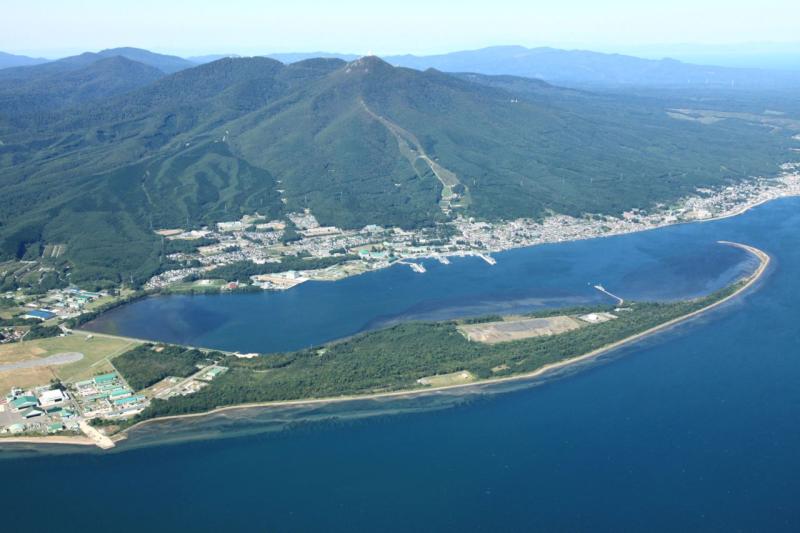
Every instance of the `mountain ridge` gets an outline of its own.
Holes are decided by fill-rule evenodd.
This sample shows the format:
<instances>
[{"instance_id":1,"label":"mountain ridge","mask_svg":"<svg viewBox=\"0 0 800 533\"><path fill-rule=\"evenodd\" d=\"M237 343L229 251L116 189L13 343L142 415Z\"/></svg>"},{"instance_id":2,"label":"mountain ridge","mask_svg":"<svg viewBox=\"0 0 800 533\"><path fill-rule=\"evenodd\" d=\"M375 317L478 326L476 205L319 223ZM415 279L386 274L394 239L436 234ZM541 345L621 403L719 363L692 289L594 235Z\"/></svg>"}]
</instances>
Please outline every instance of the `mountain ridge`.
<instances>
[{"instance_id":1,"label":"mountain ridge","mask_svg":"<svg viewBox=\"0 0 800 533\"><path fill-rule=\"evenodd\" d=\"M647 208L691 193L698 187L720 186L755 175L774 174L791 153L792 121L767 127L741 120L697 121L673 118L663 103L562 88L536 80L395 67L380 58L368 57L346 62L335 59L311 59L288 65L266 58L226 58L164 76L141 87L43 117L36 130L11 126L0 132L0 190L6 205L0 216L0 253L5 258L37 257L46 244L63 244L73 281L96 286L143 282L157 270L162 260L156 228L195 228L259 212L274 219L309 208L322 224L351 228L374 224L414 228L432 225L462 214L488 220L543 217L550 213L618 215L631 208Z\"/></svg>"},{"instance_id":2,"label":"mountain ridge","mask_svg":"<svg viewBox=\"0 0 800 533\"><path fill-rule=\"evenodd\" d=\"M50 60L43 58L39 58L9 53L0 51L0 70L8 68L27 66L31 66L48 62Z\"/></svg>"}]
</instances>

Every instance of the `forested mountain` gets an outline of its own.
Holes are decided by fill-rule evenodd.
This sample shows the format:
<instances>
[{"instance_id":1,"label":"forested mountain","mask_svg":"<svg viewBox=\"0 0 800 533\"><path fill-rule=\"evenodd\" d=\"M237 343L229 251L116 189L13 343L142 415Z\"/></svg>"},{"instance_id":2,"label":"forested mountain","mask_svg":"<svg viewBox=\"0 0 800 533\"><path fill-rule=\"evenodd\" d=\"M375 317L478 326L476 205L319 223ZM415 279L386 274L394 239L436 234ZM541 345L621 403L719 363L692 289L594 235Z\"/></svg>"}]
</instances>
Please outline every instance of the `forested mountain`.
<instances>
[{"instance_id":1,"label":"forested mountain","mask_svg":"<svg viewBox=\"0 0 800 533\"><path fill-rule=\"evenodd\" d=\"M209 55L192 56L185 58L189 61L198 65L208 63L222 59L229 58L238 58L242 56L235 54L207 54Z\"/></svg>"},{"instance_id":2,"label":"forested mountain","mask_svg":"<svg viewBox=\"0 0 800 533\"><path fill-rule=\"evenodd\" d=\"M176 56L161 54L142 49L129 47L123 47L119 48L108 49L95 53L88 52L80 55L62 59L58 61L64 62L81 63L85 64L95 61L96 59L120 56L155 68L165 73L170 74L188 68L195 66L195 64L186 59Z\"/></svg>"},{"instance_id":3,"label":"forested mountain","mask_svg":"<svg viewBox=\"0 0 800 533\"><path fill-rule=\"evenodd\" d=\"M340 59L344 61L352 61L358 59L359 55L353 54L332 53L326 52L313 52L307 53L273 53L267 54L267 57L289 64L305 60L318 58L335 59Z\"/></svg>"},{"instance_id":4,"label":"forested mountain","mask_svg":"<svg viewBox=\"0 0 800 533\"><path fill-rule=\"evenodd\" d=\"M61 108L76 106L100 99L124 93L149 84L164 76L163 72L157 69L121 56L113 56L98 60L78 69L35 76L25 79L9 80L0 84L0 107L7 118L18 121L38 120L33 117Z\"/></svg>"},{"instance_id":5,"label":"forested mountain","mask_svg":"<svg viewBox=\"0 0 800 533\"><path fill-rule=\"evenodd\" d=\"M0 69L4 69L13 67L30 66L48 62L48 60L43 58L35 58L22 55L17 55L4 52L0 52Z\"/></svg>"},{"instance_id":6,"label":"forested mountain","mask_svg":"<svg viewBox=\"0 0 800 533\"><path fill-rule=\"evenodd\" d=\"M104 58L122 57L157 69L167 75L196 65L184 58L154 53L146 50L134 48L116 48L96 52L86 52L82 54L31 66L22 66L14 68L8 68L0 70L0 83L5 83L10 81L21 82L28 82L42 79L52 76L84 68Z\"/></svg>"},{"instance_id":7,"label":"forested mountain","mask_svg":"<svg viewBox=\"0 0 800 533\"><path fill-rule=\"evenodd\" d=\"M0 105L0 254L5 258L36 258L46 244L64 244L73 281L101 285L123 281L140 283L159 269L161 244L153 229L196 227L256 212L275 218L308 207L322 223L354 228L372 223L417 228L463 214L491 220L543 216L549 212L618 214L632 207L646 207L693 192L697 186L713 186L754 175L777 173L777 165L791 158L795 129L742 120L696 121L672 119L663 103L559 88L537 80L399 69L371 56L347 63L337 59L313 59L286 65L268 58L227 58L161 77L143 86L81 104L59 107L22 125L12 119L15 111ZM459 194L451 209L441 209L442 196L453 191Z\"/></svg>"}]
</instances>

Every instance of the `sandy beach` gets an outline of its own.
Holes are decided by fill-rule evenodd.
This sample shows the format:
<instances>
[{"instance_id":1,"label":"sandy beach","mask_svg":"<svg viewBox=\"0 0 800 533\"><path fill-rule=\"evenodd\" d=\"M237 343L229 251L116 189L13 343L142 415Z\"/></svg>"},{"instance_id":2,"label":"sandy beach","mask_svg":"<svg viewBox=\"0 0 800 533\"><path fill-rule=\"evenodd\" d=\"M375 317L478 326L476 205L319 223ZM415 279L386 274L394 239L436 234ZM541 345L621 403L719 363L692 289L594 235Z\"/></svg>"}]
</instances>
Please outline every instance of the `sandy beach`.
<instances>
[{"instance_id":1,"label":"sandy beach","mask_svg":"<svg viewBox=\"0 0 800 533\"><path fill-rule=\"evenodd\" d=\"M37 437L32 436L20 437L0 437L0 447L4 444L38 444L49 445L54 444L65 445L96 446L94 441L84 436L63 436L54 435Z\"/></svg>"}]
</instances>

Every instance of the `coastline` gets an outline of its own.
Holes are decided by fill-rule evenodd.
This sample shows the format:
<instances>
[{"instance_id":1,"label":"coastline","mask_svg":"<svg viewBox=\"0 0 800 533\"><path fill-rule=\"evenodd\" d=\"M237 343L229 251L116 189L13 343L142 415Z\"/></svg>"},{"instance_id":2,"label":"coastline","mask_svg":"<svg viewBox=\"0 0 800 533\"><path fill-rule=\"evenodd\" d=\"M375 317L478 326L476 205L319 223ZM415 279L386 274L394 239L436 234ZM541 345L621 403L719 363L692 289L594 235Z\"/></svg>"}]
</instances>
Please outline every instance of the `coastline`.
<instances>
[{"instance_id":1,"label":"coastline","mask_svg":"<svg viewBox=\"0 0 800 533\"><path fill-rule=\"evenodd\" d=\"M304 278L302 282L313 281L324 282L337 281L388 268L400 264L410 265L416 272L425 273L424 267L418 270L413 262L424 260L439 260L458 257L479 257L491 264L495 264L490 254L547 244L588 240L625 235L687 224L717 221L741 215L754 208L774 200L800 196L800 173L796 172L800 166L800 162L797 167L787 168L782 174L769 179L781 183L783 187L777 186L766 191L762 190L748 198L743 199L735 198L733 205L725 205L725 209L706 218L664 218L646 223L638 221L631 223L630 217L621 219L623 227L606 227L602 230L597 229L605 226L605 222L596 224L590 232L579 233L569 232L555 237L551 236L522 242L505 242L501 244L486 245L484 240L482 247L449 251L430 251L407 255L351 272L339 272L330 276L330 269L348 265L350 261L319 270L300 271ZM245 290L234 289L229 291L220 286L217 290L205 290L197 291L193 288L176 290L169 285L145 289L144 297L178 294L225 294L229 292L281 292L289 290L303 283L298 283L289 287L279 288L256 288L247 285ZM703 202L703 196L687 196L682 199L684 211L690 210L704 210L703 206L692 206L691 202ZM504 221L510 224L525 221L526 219ZM554 219L564 215L553 215Z\"/></svg>"},{"instance_id":2,"label":"coastline","mask_svg":"<svg viewBox=\"0 0 800 533\"><path fill-rule=\"evenodd\" d=\"M497 378L492 378L466 383L427 388L417 388L378 393L358 394L330 397L252 403L223 406L204 412L160 417L141 421L110 437L114 442L127 438L127 433L136 428L152 423L172 420L197 418L234 410L257 408L308 406L364 400L411 397L448 391L482 387L489 385L536 379L551 372L594 359L622 347L635 343L648 337L662 332L713 310L734 299L750 288L762 278L771 262L771 257L765 252L757 248L745 244L727 241L717 241L721 244L741 248L759 259L759 266L753 273L737 282L743 284L731 294L707 306L625 338L572 358L545 365L531 372Z\"/></svg>"},{"instance_id":3,"label":"coastline","mask_svg":"<svg viewBox=\"0 0 800 533\"><path fill-rule=\"evenodd\" d=\"M746 203L729 212L705 219L673 221L628 231L613 232L596 235L497 248L493 248L482 251L459 251L447 254L430 254L394 260L384 266L371 270L366 270L337 277L323 278L310 278L306 281L323 282L334 282L393 267L405 261L432 260L440 258L473 257L479 257L484 254L491 254L549 244L554 244L606 238L645 232L670 227L690 224L714 222L742 215L755 208L773 201L785 198L800 197L800 193L790 193L773 197L764 198L752 203ZM100 336L124 339L141 343L148 343L159 342L158 340L123 336L88 328L100 315L72 329L73 331ZM102 312L101 315L107 312L145 298L162 297L181 294L186 295L196 295L191 292L174 292L167 289L151 289L131 300L122 303ZM204 351L217 351L229 354L236 353L220 349L198 346L185 346ZM246 291L255 293L262 292L280 292L290 290L294 287L287 289L261 289L257 291ZM231 293L220 290L201 294L223 295Z\"/></svg>"},{"instance_id":4,"label":"coastline","mask_svg":"<svg viewBox=\"0 0 800 533\"><path fill-rule=\"evenodd\" d=\"M87 437L83 436L62 436L55 435L51 436L39 436L17 437L0 437L0 451L2 444L25 444L48 445L65 445L88 446L96 446L95 442Z\"/></svg>"}]
</instances>

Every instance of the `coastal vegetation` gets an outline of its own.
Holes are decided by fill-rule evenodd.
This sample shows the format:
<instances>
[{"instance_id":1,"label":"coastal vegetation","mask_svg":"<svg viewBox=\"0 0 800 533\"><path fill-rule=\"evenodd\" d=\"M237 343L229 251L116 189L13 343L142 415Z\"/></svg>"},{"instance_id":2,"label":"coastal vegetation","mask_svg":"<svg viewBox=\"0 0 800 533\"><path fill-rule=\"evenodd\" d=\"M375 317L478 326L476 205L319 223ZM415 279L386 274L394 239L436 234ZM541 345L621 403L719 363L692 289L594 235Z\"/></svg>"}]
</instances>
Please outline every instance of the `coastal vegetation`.
<instances>
[{"instance_id":1,"label":"coastal vegetation","mask_svg":"<svg viewBox=\"0 0 800 533\"><path fill-rule=\"evenodd\" d=\"M222 354L217 352L207 353L199 350L170 345L164 346L155 346L151 344L142 344L118 356L114 361L114 365L126 378L130 386L136 390L140 390L150 386L167 377L186 377L197 371L199 364L204 363L221 358Z\"/></svg>"},{"instance_id":2,"label":"coastal vegetation","mask_svg":"<svg viewBox=\"0 0 800 533\"><path fill-rule=\"evenodd\" d=\"M250 261L241 261L218 267L204 274L204 277L211 279L222 279L226 281L250 281L250 277L255 275L270 274L295 270L311 270L322 269L356 259L359 257L351 254L336 256L316 258L306 258L294 256L283 257L280 262L256 264Z\"/></svg>"},{"instance_id":3,"label":"coastal vegetation","mask_svg":"<svg viewBox=\"0 0 800 533\"><path fill-rule=\"evenodd\" d=\"M25 336L25 340L30 340L46 338L55 337L63 333L60 327L53 325L48 325L39 324L32 326Z\"/></svg>"},{"instance_id":4,"label":"coastal vegetation","mask_svg":"<svg viewBox=\"0 0 800 533\"><path fill-rule=\"evenodd\" d=\"M147 409L130 422L135 422L155 417L202 412L229 405L355 395L424 388L429 381L420 379L464 371L470 376L482 380L528 374L551 364L569 360L613 344L702 309L731 295L744 285L742 281L702 298L683 301L662 303L635 302L619 310L607 306L543 312L529 315L535 317L588 312L613 312L618 318L558 334L490 345L468 341L458 328L460 321L405 323L314 348L247 359L230 356L221 362L231 370L194 394L153 401ZM155 378L146 364L120 367L119 362L128 359L124 355L117 359L117 366L132 384L152 383ZM154 361L159 355L148 348ZM136 357L144 353L139 348Z\"/></svg>"}]
</instances>

